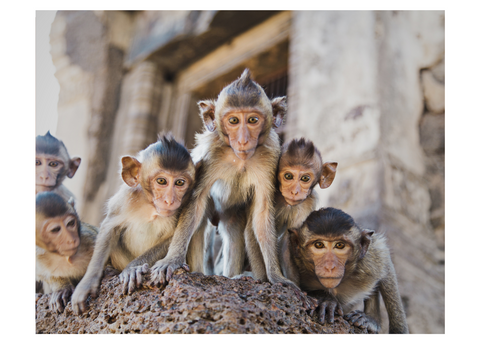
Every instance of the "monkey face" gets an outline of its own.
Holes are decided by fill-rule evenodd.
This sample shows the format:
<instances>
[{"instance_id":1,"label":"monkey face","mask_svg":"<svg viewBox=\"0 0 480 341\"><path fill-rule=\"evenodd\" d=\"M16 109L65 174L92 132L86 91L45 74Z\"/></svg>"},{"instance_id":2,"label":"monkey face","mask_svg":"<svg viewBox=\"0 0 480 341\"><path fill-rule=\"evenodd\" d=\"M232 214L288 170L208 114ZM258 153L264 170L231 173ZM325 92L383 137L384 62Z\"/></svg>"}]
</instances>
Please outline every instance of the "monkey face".
<instances>
[{"instance_id":1,"label":"monkey face","mask_svg":"<svg viewBox=\"0 0 480 341\"><path fill-rule=\"evenodd\" d=\"M158 214L164 217L172 216L181 205L183 197L187 192L192 181L188 174L164 171L163 170L150 179L150 186L153 196L152 200Z\"/></svg>"},{"instance_id":2,"label":"monkey face","mask_svg":"<svg viewBox=\"0 0 480 341\"><path fill-rule=\"evenodd\" d=\"M230 111L224 115L221 121L224 133L225 133L225 141L233 150L236 156L242 160L246 160L253 156L259 141L259 138L264 126L265 120L264 115L257 111Z\"/></svg>"},{"instance_id":3,"label":"monkey face","mask_svg":"<svg viewBox=\"0 0 480 341\"><path fill-rule=\"evenodd\" d=\"M323 239L316 240L308 245L308 250L315 265L315 273L318 279L323 286L328 289L332 289L338 286L341 282L344 275L346 263L353 251L352 244L343 239Z\"/></svg>"},{"instance_id":4,"label":"monkey face","mask_svg":"<svg viewBox=\"0 0 480 341\"><path fill-rule=\"evenodd\" d=\"M76 253L80 244L80 240L78 232L79 225L76 216L72 214L66 214L66 215L45 219L40 230L40 238L43 243L42 247L46 247L47 251L54 252L66 257L71 257Z\"/></svg>"},{"instance_id":5,"label":"monkey face","mask_svg":"<svg viewBox=\"0 0 480 341\"><path fill-rule=\"evenodd\" d=\"M304 201L311 192L312 188L316 183L315 174L312 168L300 166L285 166L280 169L278 173L278 180L280 184L280 190L286 202L292 206L299 204Z\"/></svg>"},{"instance_id":6,"label":"monkey face","mask_svg":"<svg viewBox=\"0 0 480 341\"><path fill-rule=\"evenodd\" d=\"M57 184L57 178L64 173L65 163L63 159L55 155L43 154L36 154L36 184L37 192L41 192L48 191L52 190Z\"/></svg>"}]
</instances>

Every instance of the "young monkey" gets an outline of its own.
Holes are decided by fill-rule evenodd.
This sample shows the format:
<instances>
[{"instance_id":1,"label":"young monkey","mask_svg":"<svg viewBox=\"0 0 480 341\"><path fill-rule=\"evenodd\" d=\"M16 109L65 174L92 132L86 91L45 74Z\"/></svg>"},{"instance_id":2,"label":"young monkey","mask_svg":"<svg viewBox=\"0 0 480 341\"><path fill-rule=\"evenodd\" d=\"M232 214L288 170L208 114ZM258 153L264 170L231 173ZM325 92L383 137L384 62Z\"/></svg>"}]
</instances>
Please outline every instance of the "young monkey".
<instances>
[{"instance_id":1,"label":"young monkey","mask_svg":"<svg viewBox=\"0 0 480 341\"><path fill-rule=\"evenodd\" d=\"M311 212L314 211L318 202L318 196L313 189L318 183L321 189L328 188L332 183L336 174L337 162L327 162L323 163L321 155L319 151L312 142L303 138L290 140L282 146L282 151L277 172L278 188L275 195L276 209L276 213L275 218L278 236L283 234L287 228L294 228L299 227Z\"/></svg>"},{"instance_id":2,"label":"young monkey","mask_svg":"<svg viewBox=\"0 0 480 341\"><path fill-rule=\"evenodd\" d=\"M36 195L36 282L40 281L43 285L43 292L47 294L52 293L50 300L50 305L54 311L62 312L67 304L75 286L85 273L93 252L96 237L98 232L97 228L80 221L71 201L67 202L59 195L53 192L43 192Z\"/></svg>"},{"instance_id":3,"label":"young monkey","mask_svg":"<svg viewBox=\"0 0 480 341\"><path fill-rule=\"evenodd\" d=\"M127 156L122 157L121 176L125 183L108 202L107 215L102 223L94 253L86 274L75 290L72 299L72 307L77 314L86 310L86 301L89 295L96 296L101 280L104 267L109 258L114 268L121 271L120 278L123 283L123 291L131 293L142 284L144 274L159 260L167 254L177 223L178 216L184 203L188 202L195 177L195 169L188 150L168 134L140 152L138 158ZM188 266L184 265L185 270L189 270Z\"/></svg>"},{"instance_id":4,"label":"young monkey","mask_svg":"<svg viewBox=\"0 0 480 341\"><path fill-rule=\"evenodd\" d=\"M62 184L63 180L67 177L72 178L75 174L81 162L81 158L77 157L70 158L67 150L63 142L59 140L48 132L44 135L38 135L36 138L36 194L48 191L52 191L60 195L67 201L74 197L72 193Z\"/></svg>"}]
</instances>

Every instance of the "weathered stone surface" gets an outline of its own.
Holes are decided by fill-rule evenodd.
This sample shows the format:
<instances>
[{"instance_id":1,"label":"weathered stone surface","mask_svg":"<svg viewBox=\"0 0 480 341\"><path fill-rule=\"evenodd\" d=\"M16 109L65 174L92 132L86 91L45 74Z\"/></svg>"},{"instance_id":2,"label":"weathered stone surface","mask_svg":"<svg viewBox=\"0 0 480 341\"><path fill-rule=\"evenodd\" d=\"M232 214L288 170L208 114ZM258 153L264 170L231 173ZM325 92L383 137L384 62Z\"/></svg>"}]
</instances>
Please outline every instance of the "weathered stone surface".
<instances>
[{"instance_id":1,"label":"weathered stone surface","mask_svg":"<svg viewBox=\"0 0 480 341\"><path fill-rule=\"evenodd\" d=\"M445 111L445 85L438 81L436 79L433 74L430 70L424 70L421 74L422 83L426 105L429 111L439 114Z\"/></svg>"},{"instance_id":2,"label":"weathered stone surface","mask_svg":"<svg viewBox=\"0 0 480 341\"><path fill-rule=\"evenodd\" d=\"M235 280L220 276L207 276L197 273L177 273L165 289L153 288L144 288L130 295L123 295L118 276L103 281L98 299L89 299L90 309L81 316L74 315L70 303L62 314L56 314L48 306L49 295L36 296L36 333L222 333L367 333L363 330L352 326L342 318L336 315L334 323L323 326L316 322L317 315L310 316L291 288L265 283L260 283L250 278Z\"/></svg>"}]
</instances>

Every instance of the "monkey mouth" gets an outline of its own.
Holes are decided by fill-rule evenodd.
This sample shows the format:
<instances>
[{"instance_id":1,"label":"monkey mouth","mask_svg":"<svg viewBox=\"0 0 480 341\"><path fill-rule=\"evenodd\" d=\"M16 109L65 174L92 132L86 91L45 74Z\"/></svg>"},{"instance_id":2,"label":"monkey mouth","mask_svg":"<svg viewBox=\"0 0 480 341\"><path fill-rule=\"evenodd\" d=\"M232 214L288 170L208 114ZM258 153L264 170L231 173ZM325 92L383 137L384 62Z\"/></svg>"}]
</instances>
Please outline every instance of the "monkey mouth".
<instances>
[{"instance_id":1,"label":"monkey mouth","mask_svg":"<svg viewBox=\"0 0 480 341\"><path fill-rule=\"evenodd\" d=\"M245 161L246 160L250 158L254 155L255 149L256 148L251 148L253 149L243 150L237 150L239 149L234 150L236 156L241 159Z\"/></svg>"},{"instance_id":2,"label":"monkey mouth","mask_svg":"<svg viewBox=\"0 0 480 341\"><path fill-rule=\"evenodd\" d=\"M54 185L40 184L36 184L36 187L37 191L42 192L50 191L54 189L55 186Z\"/></svg>"},{"instance_id":3,"label":"monkey mouth","mask_svg":"<svg viewBox=\"0 0 480 341\"><path fill-rule=\"evenodd\" d=\"M61 256L66 257L70 257L74 256L77 252L78 248L78 245L77 247L70 249L66 250L62 250L60 253Z\"/></svg>"},{"instance_id":4,"label":"monkey mouth","mask_svg":"<svg viewBox=\"0 0 480 341\"><path fill-rule=\"evenodd\" d=\"M297 205L304 201L306 199L297 199L299 200L292 199L285 197L284 198L288 205L293 206Z\"/></svg>"},{"instance_id":5,"label":"monkey mouth","mask_svg":"<svg viewBox=\"0 0 480 341\"><path fill-rule=\"evenodd\" d=\"M343 277L344 276L340 276L338 277L318 277L318 278L320 282L324 287L328 289L332 289L336 287L340 284Z\"/></svg>"}]
</instances>

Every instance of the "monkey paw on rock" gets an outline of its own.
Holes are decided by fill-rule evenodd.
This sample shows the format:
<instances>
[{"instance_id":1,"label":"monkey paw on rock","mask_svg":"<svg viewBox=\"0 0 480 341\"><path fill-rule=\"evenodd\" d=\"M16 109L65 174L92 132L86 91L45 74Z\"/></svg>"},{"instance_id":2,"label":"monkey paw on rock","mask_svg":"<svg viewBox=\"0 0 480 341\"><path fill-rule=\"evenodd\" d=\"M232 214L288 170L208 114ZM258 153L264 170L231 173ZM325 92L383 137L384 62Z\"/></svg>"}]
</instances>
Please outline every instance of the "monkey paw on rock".
<instances>
[{"instance_id":1,"label":"monkey paw on rock","mask_svg":"<svg viewBox=\"0 0 480 341\"><path fill-rule=\"evenodd\" d=\"M380 325L371 317L365 314L365 312L359 310L355 310L345 315L344 318L346 320L352 325L359 327L362 329L367 329L368 332L374 333L378 333L380 330Z\"/></svg>"},{"instance_id":2,"label":"monkey paw on rock","mask_svg":"<svg viewBox=\"0 0 480 341\"><path fill-rule=\"evenodd\" d=\"M69 286L62 289L53 292L51 295L49 303L52 310L59 313L62 313L67 305L73 292L74 288L73 286Z\"/></svg>"},{"instance_id":3,"label":"monkey paw on rock","mask_svg":"<svg viewBox=\"0 0 480 341\"><path fill-rule=\"evenodd\" d=\"M182 261L174 260L168 260L164 258L164 259L157 261L151 269L150 278L148 285L155 286L162 286L167 284L171 279L176 269L182 269L189 272L190 270L188 265Z\"/></svg>"},{"instance_id":4,"label":"monkey paw on rock","mask_svg":"<svg viewBox=\"0 0 480 341\"><path fill-rule=\"evenodd\" d=\"M89 281L84 277L77 286L74 291L71 299L72 303L72 309L78 316L87 310L87 305L86 301L87 301L89 294L92 298L96 298L97 296L99 284L97 285L91 285Z\"/></svg>"},{"instance_id":5,"label":"monkey paw on rock","mask_svg":"<svg viewBox=\"0 0 480 341\"><path fill-rule=\"evenodd\" d=\"M123 294L129 294L133 293L136 289L140 288L143 282L143 275L149 271L149 267L147 263L139 266L128 267L123 270L119 276L120 281L123 282Z\"/></svg>"},{"instance_id":6,"label":"monkey paw on rock","mask_svg":"<svg viewBox=\"0 0 480 341\"><path fill-rule=\"evenodd\" d=\"M334 297L329 296L327 297L320 297L318 300L318 306L313 310L318 310L318 322L323 325L325 322L325 317L327 318L327 322L331 324L334 322L334 317L335 313L343 317L343 310L340 304Z\"/></svg>"}]
</instances>

